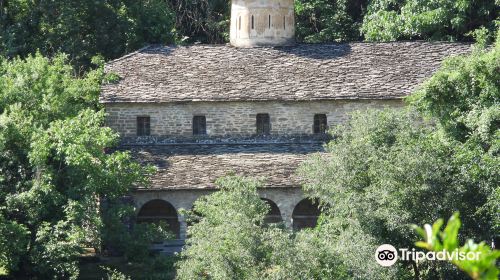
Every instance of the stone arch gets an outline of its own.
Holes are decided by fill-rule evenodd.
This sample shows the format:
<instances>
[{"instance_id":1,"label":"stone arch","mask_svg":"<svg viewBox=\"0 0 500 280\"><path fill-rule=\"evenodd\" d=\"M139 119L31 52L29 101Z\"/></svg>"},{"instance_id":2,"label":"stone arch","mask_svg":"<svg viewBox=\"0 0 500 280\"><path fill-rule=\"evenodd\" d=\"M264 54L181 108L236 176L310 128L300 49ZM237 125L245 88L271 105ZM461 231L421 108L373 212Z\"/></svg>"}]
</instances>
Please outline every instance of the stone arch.
<instances>
[{"instance_id":1,"label":"stone arch","mask_svg":"<svg viewBox=\"0 0 500 280\"><path fill-rule=\"evenodd\" d=\"M265 198L261 198L261 200L262 200L270 206L270 210L266 216L265 215L264 222L267 224L275 223L279 223L283 222L283 221L280 209L279 208L275 202L269 199Z\"/></svg>"},{"instance_id":2,"label":"stone arch","mask_svg":"<svg viewBox=\"0 0 500 280\"><path fill-rule=\"evenodd\" d=\"M300 201L295 207L292 214L293 228L294 230L298 230L306 228L312 228L316 226L318 218L321 213L318 203L312 200L306 198Z\"/></svg>"},{"instance_id":3,"label":"stone arch","mask_svg":"<svg viewBox=\"0 0 500 280\"><path fill-rule=\"evenodd\" d=\"M164 200L159 199L155 199L149 201L142 206L137 215L136 223L156 223L161 221L165 221L168 225L170 231L175 234L177 238L180 238L180 226L179 217L177 212L174 206L170 203Z\"/></svg>"}]
</instances>

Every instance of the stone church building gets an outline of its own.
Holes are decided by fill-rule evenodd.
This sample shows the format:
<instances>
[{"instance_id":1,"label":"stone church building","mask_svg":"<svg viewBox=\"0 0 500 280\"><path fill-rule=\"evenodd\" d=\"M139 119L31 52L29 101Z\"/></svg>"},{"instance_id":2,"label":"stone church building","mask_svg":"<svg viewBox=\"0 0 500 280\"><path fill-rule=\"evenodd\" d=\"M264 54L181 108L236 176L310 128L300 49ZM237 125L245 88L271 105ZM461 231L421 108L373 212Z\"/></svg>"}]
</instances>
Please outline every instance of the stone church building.
<instances>
[{"instance_id":1,"label":"stone church building","mask_svg":"<svg viewBox=\"0 0 500 280\"><path fill-rule=\"evenodd\" d=\"M315 205L304 197L296 169L310 154L322 152L328 128L344 122L351 111L369 108L403 107L402 98L411 93L437 70L445 57L469 52L469 44L419 42L294 44L294 15L293 0L233 0L229 45L149 46L108 63L105 70L119 75L119 81L104 86L100 99L107 112L107 124L121 135L122 143L120 149L130 150L139 161L156 165L158 169L149 188L137 188L133 195L138 222L166 220L180 241L186 237L186 222L179 209L190 209L197 198L215 191L214 179L232 172L265 180L265 187L259 190L260 195L271 207L267 222L282 222L290 228L298 229L315 225L319 211Z\"/></svg>"}]
</instances>

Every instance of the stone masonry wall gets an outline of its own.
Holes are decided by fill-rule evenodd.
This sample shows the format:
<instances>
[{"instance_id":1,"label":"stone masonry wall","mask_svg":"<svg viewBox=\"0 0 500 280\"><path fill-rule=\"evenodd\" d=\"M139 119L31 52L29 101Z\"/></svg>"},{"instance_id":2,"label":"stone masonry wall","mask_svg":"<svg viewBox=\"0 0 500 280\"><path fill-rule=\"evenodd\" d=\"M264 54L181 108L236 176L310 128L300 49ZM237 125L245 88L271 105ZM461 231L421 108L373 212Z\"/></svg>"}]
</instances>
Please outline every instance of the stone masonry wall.
<instances>
[{"instance_id":1,"label":"stone masonry wall","mask_svg":"<svg viewBox=\"0 0 500 280\"><path fill-rule=\"evenodd\" d=\"M326 114L329 127L345 122L350 112L369 108L402 107L404 103L400 100L379 100L341 101L331 100L329 101L302 101L290 102L272 101L250 102L197 102L175 103L112 103L106 104L107 118L107 125L119 132L122 137L133 137L137 136L136 127L136 117L141 116L149 116L151 120L151 136L155 137L178 138L192 138L192 122L193 116L202 115L206 116L207 134L206 138L217 137L253 137L256 132L256 113L266 113L270 114L271 135L281 136L296 135L309 135L313 133L313 119L315 114Z\"/></svg>"}]
</instances>

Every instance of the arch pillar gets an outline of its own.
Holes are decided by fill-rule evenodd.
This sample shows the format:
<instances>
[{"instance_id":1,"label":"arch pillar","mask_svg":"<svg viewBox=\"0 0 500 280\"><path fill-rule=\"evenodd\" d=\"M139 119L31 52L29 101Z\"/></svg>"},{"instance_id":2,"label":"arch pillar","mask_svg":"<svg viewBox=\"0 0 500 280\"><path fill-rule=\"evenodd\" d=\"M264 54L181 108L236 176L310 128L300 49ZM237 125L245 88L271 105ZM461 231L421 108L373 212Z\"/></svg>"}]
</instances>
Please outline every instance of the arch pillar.
<instances>
[{"instance_id":1,"label":"arch pillar","mask_svg":"<svg viewBox=\"0 0 500 280\"><path fill-rule=\"evenodd\" d=\"M291 187L287 188L281 187L283 188L263 188L258 190L260 197L268 199L276 203L280 211L284 225L291 230L292 227L292 217L293 211L297 203L301 201L304 197L302 189L299 187Z\"/></svg>"},{"instance_id":2,"label":"arch pillar","mask_svg":"<svg viewBox=\"0 0 500 280\"><path fill-rule=\"evenodd\" d=\"M185 215L181 213L180 214L178 210L178 218L180 226L179 239L184 240L187 238L187 223Z\"/></svg>"},{"instance_id":3,"label":"arch pillar","mask_svg":"<svg viewBox=\"0 0 500 280\"><path fill-rule=\"evenodd\" d=\"M292 213L288 213L288 212L286 213L282 213L283 221L286 227L287 228L291 229L293 225Z\"/></svg>"}]
</instances>

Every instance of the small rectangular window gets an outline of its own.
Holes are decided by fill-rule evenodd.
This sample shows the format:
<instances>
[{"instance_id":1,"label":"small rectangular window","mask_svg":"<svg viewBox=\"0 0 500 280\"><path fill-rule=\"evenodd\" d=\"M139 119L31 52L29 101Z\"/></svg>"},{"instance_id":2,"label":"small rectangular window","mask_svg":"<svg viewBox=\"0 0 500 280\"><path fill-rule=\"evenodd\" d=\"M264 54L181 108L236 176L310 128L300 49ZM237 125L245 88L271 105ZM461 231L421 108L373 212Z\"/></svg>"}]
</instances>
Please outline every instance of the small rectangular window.
<instances>
[{"instance_id":1,"label":"small rectangular window","mask_svg":"<svg viewBox=\"0 0 500 280\"><path fill-rule=\"evenodd\" d=\"M254 17L252 14L251 19L251 27L253 31L254 28Z\"/></svg>"},{"instance_id":2,"label":"small rectangular window","mask_svg":"<svg viewBox=\"0 0 500 280\"><path fill-rule=\"evenodd\" d=\"M142 117L137 117L137 136L149 136L150 134L150 117L148 116L140 116Z\"/></svg>"},{"instance_id":3,"label":"small rectangular window","mask_svg":"<svg viewBox=\"0 0 500 280\"><path fill-rule=\"evenodd\" d=\"M327 129L327 118L326 114L318 114L314 115L314 127L313 129L315 134L322 134L326 133Z\"/></svg>"},{"instance_id":4,"label":"small rectangular window","mask_svg":"<svg viewBox=\"0 0 500 280\"><path fill-rule=\"evenodd\" d=\"M283 18L283 29L286 30L286 19L284 15Z\"/></svg>"},{"instance_id":5,"label":"small rectangular window","mask_svg":"<svg viewBox=\"0 0 500 280\"><path fill-rule=\"evenodd\" d=\"M256 129L257 135L269 135L270 133L270 119L269 114L257 114L256 119Z\"/></svg>"},{"instance_id":6,"label":"small rectangular window","mask_svg":"<svg viewBox=\"0 0 500 280\"><path fill-rule=\"evenodd\" d=\"M268 26L270 30L271 27L271 15L269 15L268 18Z\"/></svg>"},{"instance_id":7,"label":"small rectangular window","mask_svg":"<svg viewBox=\"0 0 500 280\"><path fill-rule=\"evenodd\" d=\"M194 116L193 119L193 135L206 135L206 117L204 116Z\"/></svg>"}]
</instances>

